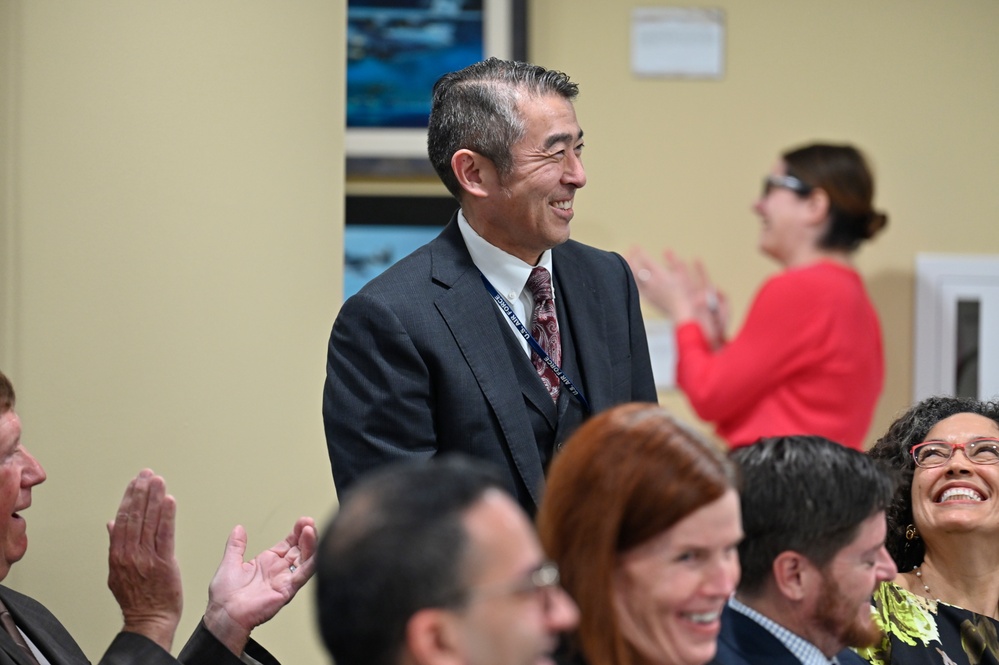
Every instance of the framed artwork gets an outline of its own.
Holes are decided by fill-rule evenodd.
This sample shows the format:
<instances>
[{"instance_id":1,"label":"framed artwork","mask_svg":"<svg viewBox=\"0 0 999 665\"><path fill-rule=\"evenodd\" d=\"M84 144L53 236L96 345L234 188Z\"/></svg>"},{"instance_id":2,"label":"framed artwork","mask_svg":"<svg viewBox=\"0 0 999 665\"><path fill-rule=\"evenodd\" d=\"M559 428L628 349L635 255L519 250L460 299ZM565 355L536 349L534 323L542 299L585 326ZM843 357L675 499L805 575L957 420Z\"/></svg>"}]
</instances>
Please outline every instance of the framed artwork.
<instances>
[{"instance_id":1,"label":"framed artwork","mask_svg":"<svg viewBox=\"0 0 999 665\"><path fill-rule=\"evenodd\" d=\"M344 275L344 300L358 291L369 281L400 259L437 236L458 208L458 201L448 196L347 196L345 200Z\"/></svg>"},{"instance_id":2,"label":"framed artwork","mask_svg":"<svg viewBox=\"0 0 999 665\"><path fill-rule=\"evenodd\" d=\"M433 85L440 76L491 56L518 59L526 58L526 0L349 0L347 36L347 107L345 147L349 172L373 160L412 160L425 162L429 170L426 152L426 133Z\"/></svg>"}]
</instances>

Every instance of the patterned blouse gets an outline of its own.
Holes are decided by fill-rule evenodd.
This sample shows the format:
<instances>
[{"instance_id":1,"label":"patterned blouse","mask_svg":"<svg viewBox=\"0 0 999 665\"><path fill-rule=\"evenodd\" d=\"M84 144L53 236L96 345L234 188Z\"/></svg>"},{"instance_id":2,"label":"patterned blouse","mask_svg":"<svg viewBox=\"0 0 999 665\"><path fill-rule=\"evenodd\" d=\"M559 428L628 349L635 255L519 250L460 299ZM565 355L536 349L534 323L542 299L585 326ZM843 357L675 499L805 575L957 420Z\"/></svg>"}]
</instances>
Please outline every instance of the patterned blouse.
<instances>
[{"instance_id":1,"label":"patterned blouse","mask_svg":"<svg viewBox=\"0 0 999 665\"><path fill-rule=\"evenodd\" d=\"M955 606L916 595L891 582L885 582L875 590L873 600L875 620L885 633L881 644L857 652L873 665L999 665L999 622L992 619Z\"/></svg>"}]
</instances>

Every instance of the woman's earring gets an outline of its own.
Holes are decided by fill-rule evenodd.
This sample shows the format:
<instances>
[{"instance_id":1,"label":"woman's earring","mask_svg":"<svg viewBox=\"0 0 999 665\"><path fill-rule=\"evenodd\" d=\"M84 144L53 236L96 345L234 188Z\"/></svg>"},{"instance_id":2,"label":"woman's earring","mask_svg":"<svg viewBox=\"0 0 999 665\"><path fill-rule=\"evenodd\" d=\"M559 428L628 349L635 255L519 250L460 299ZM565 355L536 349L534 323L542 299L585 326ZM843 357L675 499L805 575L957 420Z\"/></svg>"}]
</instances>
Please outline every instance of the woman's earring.
<instances>
[{"instance_id":1,"label":"woman's earring","mask_svg":"<svg viewBox=\"0 0 999 665\"><path fill-rule=\"evenodd\" d=\"M919 536L918 532L914 524L909 524L905 531L905 537L907 541L911 541L917 539Z\"/></svg>"}]
</instances>

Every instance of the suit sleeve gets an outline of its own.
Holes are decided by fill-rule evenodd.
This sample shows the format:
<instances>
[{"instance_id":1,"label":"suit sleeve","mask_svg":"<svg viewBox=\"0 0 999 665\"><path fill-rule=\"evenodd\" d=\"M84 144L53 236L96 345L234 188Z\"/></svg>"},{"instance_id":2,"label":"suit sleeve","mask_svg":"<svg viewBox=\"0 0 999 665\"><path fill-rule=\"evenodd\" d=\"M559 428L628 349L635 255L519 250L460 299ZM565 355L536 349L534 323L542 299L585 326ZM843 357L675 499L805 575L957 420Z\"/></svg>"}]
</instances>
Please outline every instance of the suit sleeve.
<instances>
[{"instance_id":1,"label":"suit sleeve","mask_svg":"<svg viewBox=\"0 0 999 665\"><path fill-rule=\"evenodd\" d=\"M168 652L151 640L139 634L130 632L121 632L116 637L100 660L98 665L177 665L178 661Z\"/></svg>"},{"instance_id":2,"label":"suit sleeve","mask_svg":"<svg viewBox=\"0 0 999 665\"><path fill-rule=\"evenodd\" d=\"M245 661L234 654L225 646L207 629L202 620L191 636L179 655L178 660L185 665L245 665ZM280 665L277 660L254 640L250 639L245 648L245 654L262 665Z\"/></svg>"},{"instance_id":3,"label":"suit sleeve","mask_svg":"<svg viewBox=\"0 0 999 665\"><path fill-rule=\"evenodd\" d=\"M434 406L429 369L399 317L380 298L359 293L345 302L334 324L328 348L327 374L323 402L324 425L333 476L338 493L342 493L362 474L388 462L405 458L430 458L437 449L433 414Z\"/></svg>"},{"instance_id":4,"label":"suit sleeve","mask_svg":"<svg viewBox=\"0 0 999 665\"><path fill-rule=\"evenodd\" d=\"M52 663L86 664L90 662L75 640L57 618L45 607L33 599L8 588L1 587L4 602L14 615L19 626ZM97 665L178 665L178 661L169 653L147 637L131 632L119 632ZM19 663L24 661L24 654L10 655L20 651L5 631L0 631L0 663Z\"/></svg>"}]
</instances>

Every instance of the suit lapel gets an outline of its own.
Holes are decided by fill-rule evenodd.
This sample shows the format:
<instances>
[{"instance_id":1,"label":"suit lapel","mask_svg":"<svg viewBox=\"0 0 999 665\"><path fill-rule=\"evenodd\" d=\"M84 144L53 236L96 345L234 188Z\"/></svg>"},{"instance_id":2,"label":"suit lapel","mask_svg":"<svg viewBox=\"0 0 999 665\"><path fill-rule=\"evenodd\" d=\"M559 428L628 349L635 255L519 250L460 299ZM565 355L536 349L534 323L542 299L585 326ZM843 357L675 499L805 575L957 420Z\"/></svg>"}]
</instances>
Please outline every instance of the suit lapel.
<instances>
[{"instance_id":1,"label":"suit lapel","mask_svg":"<svg viewBox=\"0 0 999 665\"><path fill-rule=\"evenodd\" d=\"M496 321L496 327L500 332L513 368L519 388L523 396L544 419L549 427L554 430L557 424L558 416L556 406L537 373L531 360L524 351L516 334L510 327L505 315L499 311L498 307L492 306Z\"/></svg>"},{"instance_id":2,"label":"suit lapel","mask_svg":"<svg viewBox=\"0 0 999 665\"><path fill-rule=\"evenodd\" d=\"M534 433L524 412L523 394L515 371L507 359L507 347L503 336L508 331L497 325L496 306L486 291L461 237L455 217L431 246L433 280L448 288L435 300L435 305L448 327L496 417L512 459L535 503L539 503L543 473Z\"/></svg>"},{"instance_id":3,"label":"suit lapel","mask_svg":"<svg viewBox=\"0 0 999 665\"><path fill-rule=\"evenodd\" d=\"M0 630L0 650L2 653L0 662L7 663L14 663L17 665L32 665L20 649L6 631Z\"/></svg>"},{"instance_id":4,"label":"suit lapel","mask_svg":"<svg viewBox=\"0 0 999 665\"><path fill-rule=\"evenodd\" d=\"M593 412L597 412L611 405L609 395L611 376L610 356L607 351L608 345L618 341L607 339L605 320L607 309L603 304L603 294L593 281L592 276L577 260L570 246L562 245L553 249L553 271L556 283L556 298L561 299L566 313L565 325L570 325L581 377L569 376L577 385L587 399ZM561 319L559 325L564 325Z\"/></svg>"},{"instance_id":5,"label":"suit lapel","mask_svg":"<svg viewBox=\"0 0 999 665\"><path fill-rule=\"evenodd\" d=\"M5 587L0 586L0 596L9 609L18 626L44 654L52 665L86 665L88 661L75 641L53 615L36 603ZM0 628L0 646L11 661L23 665L29 665L27 658L6 632Z\"/></svg>"}]
</instances>

